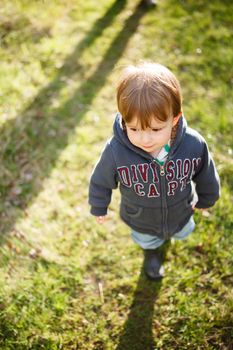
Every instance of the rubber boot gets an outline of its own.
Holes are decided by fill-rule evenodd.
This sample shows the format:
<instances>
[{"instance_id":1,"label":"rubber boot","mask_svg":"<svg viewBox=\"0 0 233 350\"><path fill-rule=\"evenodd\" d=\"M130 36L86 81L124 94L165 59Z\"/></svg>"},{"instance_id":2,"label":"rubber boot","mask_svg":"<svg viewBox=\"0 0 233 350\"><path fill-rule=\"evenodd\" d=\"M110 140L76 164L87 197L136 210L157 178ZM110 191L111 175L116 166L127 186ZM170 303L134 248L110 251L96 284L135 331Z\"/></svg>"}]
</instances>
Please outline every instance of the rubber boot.
<instances>
[{"instance_id":1,"label":"rubber boot","mask_svg":"<svg viewBox=\"0 0 233 350\"><path fill-rule=\"evenodd\" d=\"M164 277L164 268L162 264L163 260L163 256L162 251L160 247L156 248L158 249L145 249L144 252L144 270L147 276L148 277L153 280L158 280Z\"/></svg>"},{"instance_id":2,"label":"rubber boot","mask_svg":"<svg viewBox=\"0 0 233 350\"><path fill-rule=\"evenodd\" d=\"M144 0L144 2L145 6L150 7L155 7L157 4L157 0Z\"/></svg>"}]
</instances>

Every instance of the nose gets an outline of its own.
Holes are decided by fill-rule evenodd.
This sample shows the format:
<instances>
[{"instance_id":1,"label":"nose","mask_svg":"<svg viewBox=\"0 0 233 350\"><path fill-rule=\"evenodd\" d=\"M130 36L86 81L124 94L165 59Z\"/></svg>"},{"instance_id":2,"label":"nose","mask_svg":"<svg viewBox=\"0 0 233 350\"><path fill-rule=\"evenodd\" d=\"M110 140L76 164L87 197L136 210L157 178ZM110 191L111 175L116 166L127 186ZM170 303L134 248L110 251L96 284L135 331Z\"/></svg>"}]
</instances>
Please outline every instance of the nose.
<instances>
[{"instance_id":1,"label":"nose","mask_svg":"<svg viewBox=\"0 0 233 350\"><path fill-rule=\"evenodd\" d=\"M149 133L145 131L142 131L141 134L141 143L145 146L150 145L151 139Z\"/></svg>"}]
</instances>

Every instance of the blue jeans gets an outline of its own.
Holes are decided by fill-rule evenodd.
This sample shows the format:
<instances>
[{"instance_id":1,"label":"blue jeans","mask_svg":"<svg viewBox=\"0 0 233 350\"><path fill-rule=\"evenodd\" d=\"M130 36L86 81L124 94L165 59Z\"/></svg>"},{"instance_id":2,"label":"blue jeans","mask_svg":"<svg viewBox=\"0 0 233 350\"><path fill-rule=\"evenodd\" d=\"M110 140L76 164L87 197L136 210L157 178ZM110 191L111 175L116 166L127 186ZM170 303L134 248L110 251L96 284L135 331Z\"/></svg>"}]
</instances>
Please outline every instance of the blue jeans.
<instances>
[{"instance_id":1,"label":"blue jeans","mask_svg":"<svg viewBox=\"0 0 233 350\"><path fill-rule=\"evenodd\" d=\"M140 233L136 231L132 230L131 236L135 243L137 243L141 248L146 249L155 249L162 245L165 241L165 240L158 238L158 237L147 234ZM178 232L171 237L180 240L185 239L195 228L195 223L193 217L191 217L187 224Z\"/></svg>"}]
</instances>

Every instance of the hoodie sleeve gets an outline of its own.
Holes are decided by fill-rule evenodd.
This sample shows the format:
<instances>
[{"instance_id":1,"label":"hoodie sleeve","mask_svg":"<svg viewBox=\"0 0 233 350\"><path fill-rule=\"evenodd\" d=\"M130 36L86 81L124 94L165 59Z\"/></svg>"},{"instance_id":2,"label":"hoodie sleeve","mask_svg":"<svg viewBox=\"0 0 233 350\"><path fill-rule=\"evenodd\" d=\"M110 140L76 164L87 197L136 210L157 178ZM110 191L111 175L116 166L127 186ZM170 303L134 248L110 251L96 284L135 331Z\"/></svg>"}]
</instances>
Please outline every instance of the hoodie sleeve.
<instances>
[{"instance_id":1,"label":"hoodie sleeve","mask_svg":"<svg viewBox=\"0 0 233 350\"><path fill-rule=\"evenodd\" d=\"M101 155L99 160L96 165L91 176L89 188L89 203L91 206L91 214L97 216L102 216L107 214L107 209L109 204L111 200L112 193L112 189L116 189L118 184L117 181L116 171L115 160L114 162L111 146L109 142L108 142L105 147Z\"/></svg>"},{"instance_id":2,"label":"hoodie sleeve","mask_svg":"<svg viewBox=\"0 0 233 350\"><path fill-rule=\"evenodd\" d=\"M214 205L220 196L220 180L213 160L211 156L207 144L203 139L204 143L204 148L202 157L202 161L200 167L194 176L193 180L196 185L196 191L198 196L198 200L196 204L196 208L208 208Z\"/></svg>"}]
</instances>

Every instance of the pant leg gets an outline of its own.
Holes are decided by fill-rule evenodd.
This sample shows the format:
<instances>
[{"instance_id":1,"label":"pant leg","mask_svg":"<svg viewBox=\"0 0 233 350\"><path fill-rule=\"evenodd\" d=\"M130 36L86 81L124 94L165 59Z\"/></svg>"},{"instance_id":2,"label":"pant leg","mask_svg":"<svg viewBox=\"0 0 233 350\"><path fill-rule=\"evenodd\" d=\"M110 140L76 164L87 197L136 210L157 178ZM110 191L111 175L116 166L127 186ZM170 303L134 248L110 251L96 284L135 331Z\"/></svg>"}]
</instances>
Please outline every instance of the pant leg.
<instances>
[{"instance_id":1,"label":"pant leg","mask_svg":"<svg viewBox=\"0 0 233 350\"><path fill-rule=\"evenodd\" d=\"M156 236L154 236L147 234L140 233L134 230L131 232L131 236L134 242L139 245L142 249L155 249L162 245L165 241L166 240L161 239ZM176 239L181 240L185 239L195 228L195 224L194 220L192 216L186 225L178 232L173 235L172 238Z\"/></svg>"},{"instance_id":2,"label":"pant leg","mask_svg":"<svg viewBox=\"0 0 233 350\"><path fill-rule=\"evenodd\" d=\"M147 234L140 233L134 230L133 230L131 234L131 236L134 242L139 245L142 249L155 249L162 245L165 241L165 240L158 238L158 237Z\"/></svg>"},{"instance_id":3,"label":"pant leg","mask_svg":"<svg viewBox=\"0 0 233 350\"><path fill-rule=\"evenodd\" d=\"M191 233L195 228L195 223L193 217L194 216L192 216L186 225L178 232L173 235L172 238L180 240L182 240L184 239L191 234Z\"/></svg>"}]
</instances>

